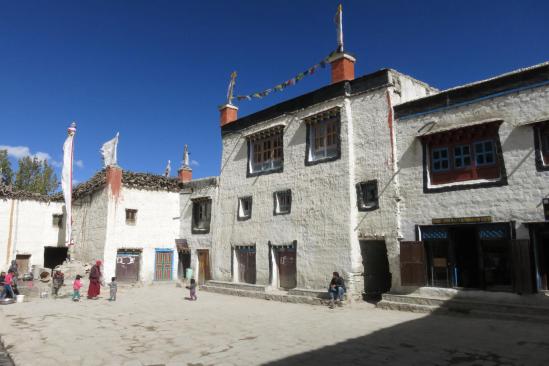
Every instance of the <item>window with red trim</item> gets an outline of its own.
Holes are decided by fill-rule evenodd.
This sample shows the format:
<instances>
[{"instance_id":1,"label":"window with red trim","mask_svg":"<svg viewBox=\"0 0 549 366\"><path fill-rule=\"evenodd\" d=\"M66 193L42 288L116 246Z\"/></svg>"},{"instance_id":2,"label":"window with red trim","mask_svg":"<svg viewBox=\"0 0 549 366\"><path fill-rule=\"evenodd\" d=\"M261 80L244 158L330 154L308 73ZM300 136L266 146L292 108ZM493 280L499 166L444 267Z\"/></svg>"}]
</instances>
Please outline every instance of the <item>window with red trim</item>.
<instances>
[{"instance_id":1,"label":"window with red trim","mask_svg":"<svg viewBox=\"0 0 549 366\"><path fill-rule=\"evenodd\" d=\"M500 160L497 153L497 145L498 137L497 130L500 124L488 124L438 133L423 137L423 142L426 146L426 153L428 154L427 165L431 185L443 184L481 179L495 179L500 178Z\"/></svg>"}]
</instances>

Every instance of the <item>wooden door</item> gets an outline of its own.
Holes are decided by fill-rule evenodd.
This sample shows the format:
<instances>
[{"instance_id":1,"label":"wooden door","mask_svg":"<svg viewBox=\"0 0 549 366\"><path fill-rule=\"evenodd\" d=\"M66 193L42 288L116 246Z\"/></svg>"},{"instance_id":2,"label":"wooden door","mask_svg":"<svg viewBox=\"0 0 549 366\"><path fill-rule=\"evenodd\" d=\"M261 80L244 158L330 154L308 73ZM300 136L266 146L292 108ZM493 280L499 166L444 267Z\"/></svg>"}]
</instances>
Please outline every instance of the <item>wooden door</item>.
<instances>
[{"instance_id":1,"label":"wooden door","mask_svg":"<svg viewBox=\"0 0 549 366\"><path fill-rule=\"evenodd\" d=\"M400 244L400 259L401 281L401 286L425 286L427 282L425 258L425 253L422 241L402 241Z\"/></svg>"},{"instance_id":2,"label":"wooden door","mask_svg":"<svg viewBox=\"0 0 549 366\"><path fill-rule=\"evenodd\" d=\"M31 272L29 266L30 262L30 255L23 255L17 254L16 257L16 262L18 270L18 276L22 276L23 274Z\"/></svg>"},{"instance_id":3,"label":"wooden door","mask_svg":"<svg viewBox=\"0 0 549 366\"><path fill-rule=\"evenodd\" d=\"M534 292L534 281L531 258L531 248L529 240L511 240L511 244L513 263L512 262L513 270L513 277L514 291L520 294L528 294Z\"/></svg>"},{"instance_id":4,"label":"wooden door","mask_svg":"<svg viewBox=\"0 0 549 366\"><path fill-rule=\"evenodd\" d=\"M296 273L296 250L292 248L281 248L276 251L277 257L277 261L279 273L279 279L280 287L284 289L290 289L295 288L297 284Z\"/></svg>"},{"instance_id":5,"label":"wooden door","mask_svg":"<svg viewBox=\"0 0 549 366\"><path fill-rule=\"evenodd\" d=\"M173 251L156 251L155 268L155 281L166 281L172 279L172 265Z\"/></svg>"},{"instance_id":6,"label":"wooden door","mask_svg":"<svg viewBox=\"0 0 549 366\"><path fill-rule=\"evenodd\" d=\"M209 251L207 250L199 250L197 251L199 262L199 272L198 281L199 285L203 285L207 280L208 282L211 278L210 274Z\"/></svg>"},{"instance_id":7,"label":"wooden door","mask_svg":"<svg viewBox=\"0 0 549 366\"><path fill-rule=\"evenodd\" d=\"M236 250L238 265L239 281L252 284L256 284L256 252L255 248L239 248Z\"/></svg>"},{"instance_id":8,"label":"wooden door","mask_svg":"<svg viewBox=\"0 0 549 366\"><path fill-rule=\"evenodd\" d=\"M117 281L122 282L136 282L139 280L140 262L140 252L132 252L118 251L116 261L116 266L115 270Z\"/></svg>"}]
</instances>

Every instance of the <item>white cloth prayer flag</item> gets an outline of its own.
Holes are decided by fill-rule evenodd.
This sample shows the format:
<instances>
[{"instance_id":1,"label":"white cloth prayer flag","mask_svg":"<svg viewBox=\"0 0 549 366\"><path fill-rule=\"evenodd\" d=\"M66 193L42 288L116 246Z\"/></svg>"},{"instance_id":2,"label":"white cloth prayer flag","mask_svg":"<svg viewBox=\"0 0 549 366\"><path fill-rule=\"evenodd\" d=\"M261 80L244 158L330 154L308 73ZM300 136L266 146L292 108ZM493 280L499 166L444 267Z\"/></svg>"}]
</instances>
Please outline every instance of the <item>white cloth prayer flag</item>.
<instances>
[{"instance_id":1,"label":"white cloth prayer flag","mask_svg":"<svg viewBox=\"0 0 549 366\"><path fill-rule=\"evenodd\" d=\"M101 151L102 157L104 161L104 167L113 166L117 166L117 149L119 134L118 132L114 138L104 143L100 151Z\"/></svg>"},{"instance_id":2,"label":"white cloth prayer flag","mask_svg":"<svg viewBox=\"0 0 549 366\"><path fill-rule=\"evenodd\" d=\"M74 137L76 130L76 125L74 121L68 129L68 135L63 146L63 158L62 177L61 181L63 194L65 203L66 214L65 225L65 241L66 245L71 244L72 234L72 184L73 174L72 170L73 166L73 147Z\"/></svg>"}]
</instances>

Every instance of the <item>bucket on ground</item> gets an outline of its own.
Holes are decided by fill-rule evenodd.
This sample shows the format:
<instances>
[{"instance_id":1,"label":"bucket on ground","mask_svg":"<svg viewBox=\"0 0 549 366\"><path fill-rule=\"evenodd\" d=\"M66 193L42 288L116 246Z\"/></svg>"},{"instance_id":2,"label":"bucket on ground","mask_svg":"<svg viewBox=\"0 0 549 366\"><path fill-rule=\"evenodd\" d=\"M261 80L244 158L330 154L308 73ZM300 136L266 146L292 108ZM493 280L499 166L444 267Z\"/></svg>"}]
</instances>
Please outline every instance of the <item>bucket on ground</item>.
<instances>
[{"instance_id":1,"label":"bucket on ground","mask_svg":"<svg viewBox=\"0 0 549 366\"><path fill-rule=\"evenodd\" d=\"M25 295L16 295L16 302L19 303L23 303L24 301L24 299Z\"/></svg>"}]
</instances>

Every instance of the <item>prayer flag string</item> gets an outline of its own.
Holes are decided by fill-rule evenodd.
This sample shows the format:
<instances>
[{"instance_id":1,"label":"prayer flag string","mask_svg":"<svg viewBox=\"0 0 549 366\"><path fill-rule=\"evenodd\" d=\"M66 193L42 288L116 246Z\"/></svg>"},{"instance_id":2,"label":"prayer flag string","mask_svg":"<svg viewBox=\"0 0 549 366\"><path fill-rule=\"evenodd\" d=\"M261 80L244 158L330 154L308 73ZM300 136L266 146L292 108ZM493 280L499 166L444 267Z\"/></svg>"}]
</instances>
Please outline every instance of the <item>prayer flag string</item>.
<instances>
[{"instance_id":1,"label":"prayer flag string","mask_svg":"<svg viewBox=\"0 0 549 366\"><path fill-rule=\"evenodd\" d=\"M332 52L320 62L312 66L304 71L299 73L295 76L271 88L266 89L262 91L253 93L246 95L237 95L236 97L238 101L248 100L252 100L254 98L260 99L265 97L274 92L280 92L289 86L293 86L307 76L313 75L316 71L320 69L324 69L329 62L329 60L338 50Z\"/></svg>"}]
</instances>

